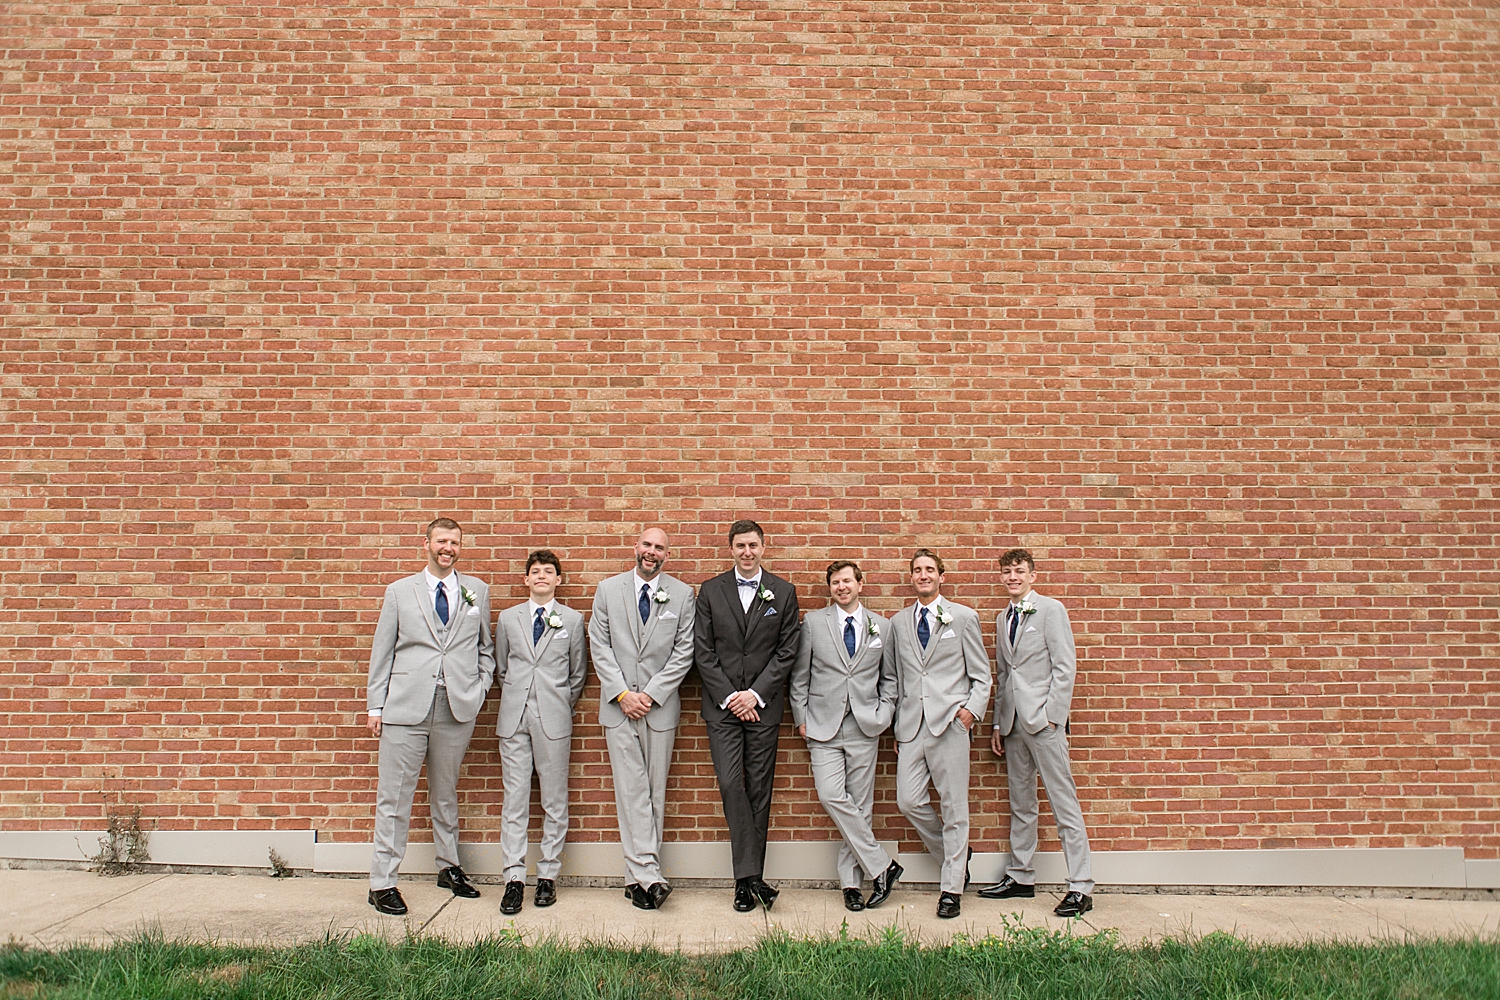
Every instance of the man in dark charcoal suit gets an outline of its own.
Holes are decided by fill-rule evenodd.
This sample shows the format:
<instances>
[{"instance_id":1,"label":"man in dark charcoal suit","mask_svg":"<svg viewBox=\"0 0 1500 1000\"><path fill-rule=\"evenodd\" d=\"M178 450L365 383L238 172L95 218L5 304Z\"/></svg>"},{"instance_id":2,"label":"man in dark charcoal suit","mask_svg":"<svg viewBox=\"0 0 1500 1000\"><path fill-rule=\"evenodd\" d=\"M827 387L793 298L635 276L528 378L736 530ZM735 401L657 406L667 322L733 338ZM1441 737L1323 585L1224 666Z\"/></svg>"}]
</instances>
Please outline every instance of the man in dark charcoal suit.
<instances>
[{"instance_id":1,"label":"man in dark charcoal suit","mask_svg":"<svg viewBox=\"0 0 1500 1000\"><path fill-rule=\"evenodd\" d=\"M735 880L734 908L741 912L772 906L779 892L763 880L770 803L779 732L785 705L784 689L798 649L800 630L797 595L791 583L762 569L764 531L754 520L737 520L730 528L729 539L734 568L705 582L698 593L694 626L695 659L703 684L702 709L730 836Z\"/></svg>"}]
</instances>

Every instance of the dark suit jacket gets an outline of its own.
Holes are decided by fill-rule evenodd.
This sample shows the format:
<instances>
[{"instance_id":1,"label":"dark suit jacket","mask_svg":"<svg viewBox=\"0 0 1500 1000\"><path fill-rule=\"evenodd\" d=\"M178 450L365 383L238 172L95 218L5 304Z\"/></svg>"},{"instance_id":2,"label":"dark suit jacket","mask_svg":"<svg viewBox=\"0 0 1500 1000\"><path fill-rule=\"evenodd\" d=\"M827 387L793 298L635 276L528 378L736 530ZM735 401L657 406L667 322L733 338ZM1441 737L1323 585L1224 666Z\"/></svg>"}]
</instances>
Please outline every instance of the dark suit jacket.
<instances>
[{"instance_id":1,"label":"dark suit jacket","mask_svg":"<svg viewBox=\"0 0 1500 1000\"><path fill-rule=\"evenodd\" d=\"M795 589L788 581L762 570L761 586L776 595L768 602L756 596L747 613L742 611L734 569L702 583L697 598L695 620L695 661L702 680L704 695L702 710L705 718L719 719L731 713L718 707L735 691L752 689L767 703L760 712L762 724L775 726L781 723L785 705L784 689L798 650L800 634L799 610Z\"/></svg>"}]
</instances>

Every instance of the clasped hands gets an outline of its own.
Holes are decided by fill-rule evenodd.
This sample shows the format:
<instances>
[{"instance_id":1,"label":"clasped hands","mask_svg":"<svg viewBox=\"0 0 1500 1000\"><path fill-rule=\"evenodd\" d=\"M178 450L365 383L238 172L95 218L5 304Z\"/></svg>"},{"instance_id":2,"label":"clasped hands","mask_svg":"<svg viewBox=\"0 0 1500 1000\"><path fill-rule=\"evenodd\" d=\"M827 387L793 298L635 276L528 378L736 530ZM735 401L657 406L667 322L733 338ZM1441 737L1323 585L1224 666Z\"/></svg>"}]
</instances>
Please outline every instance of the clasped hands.
<instances>
[{"instance_id":1,"label":"clasped hands","mask_svg":"<svg viewBox=\"0 0 1500 1000\"><path fill-rule=\"evenodd\" d=\"M751 722L760 722L759 708L759 700L753 691L746 690L736 692L729 697L725 707L738 718L742 721Z\"/></svg>"},{"instance_id":2,"label":"clasped hands","mask_svg":"<svg viewBox=\"0 0 1500 1000\"><path fill-rule=\"evenodd\" d=\"M626 717L632 720L637 720L645 717L654 704L652 698L645 693L626 690L617 699L617 703Z\"/></svg>"}]
</instances>

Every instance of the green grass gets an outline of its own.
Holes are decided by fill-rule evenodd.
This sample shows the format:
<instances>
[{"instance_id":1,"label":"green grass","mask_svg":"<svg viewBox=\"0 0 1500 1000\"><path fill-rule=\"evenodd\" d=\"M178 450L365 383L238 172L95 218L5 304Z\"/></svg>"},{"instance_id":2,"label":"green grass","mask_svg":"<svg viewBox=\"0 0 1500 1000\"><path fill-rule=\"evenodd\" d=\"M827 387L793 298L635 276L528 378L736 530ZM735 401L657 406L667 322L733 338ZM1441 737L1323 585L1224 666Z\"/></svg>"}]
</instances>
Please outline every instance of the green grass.
<instances>
[{"instance_id":1,"label":"green grass","mask_svg":"<svg viewBox=\"0 0 1500 1000\"><path fill-rule=\"evenodd\" d=\"M1125 948L1110 934L1087 936L1016 925L1000 936L927 948L893 933L877 940L768 938L752 950L705 957L598 946L529 945L503 937L465 946L422 937L394 944L366 936L281 949L173 943L149 935L108 947L42 951L13 944L0 950L0 998L143 1000L323 998L334 1000L551 1000L555 998L756 998L851 1000L937 998L1157 998L1161 1000L1307 998L1500 999L1500 942L1478 940L1360 945L1330 943L1293 946L1252 945L1224 934Z\"/></svg>"}]
</instances>

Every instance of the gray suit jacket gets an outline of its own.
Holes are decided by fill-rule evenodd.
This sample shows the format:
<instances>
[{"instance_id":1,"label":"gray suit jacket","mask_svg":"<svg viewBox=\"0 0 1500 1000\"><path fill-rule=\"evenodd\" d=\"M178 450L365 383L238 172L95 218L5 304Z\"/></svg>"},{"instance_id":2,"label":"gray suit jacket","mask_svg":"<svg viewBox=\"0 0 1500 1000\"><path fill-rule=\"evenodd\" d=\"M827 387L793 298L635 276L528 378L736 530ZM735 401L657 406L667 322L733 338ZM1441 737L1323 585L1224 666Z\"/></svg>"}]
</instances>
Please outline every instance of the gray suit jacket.
<instances>
[{"instance_id":1,"label":"gray suit jacket","mask_svg":"<svg viewBox=\"0 0 1500 1000\"><path fill-rule=\"evenodd\" d=\"M1009 734L1017 720L1027 733L1035 734L1050 724L1061 726L1068 720L1076 674L1075 644L1069 617L1061 602L1032 591L1030 597L1037 609L1035 613L1021 617L1014 646L1010 643L1005 610L997 616L997 678L994 721L1002 735Z\"/></svg>"},{"instance_id":2,"label":"gray suit jacket","mask_svg":"<svg viewBox=\"0 0 1500 1000\"><path fill-rule=\"evenodd\" d=\"M842 726L846 713L852 712L863 734L874 738L890 726L897 698L895 647L889 621L866 607L854 658L849 657L840 626L842 616L835 604L805 615L798 655L791 672L790 703L795 725L807 725L807 739L822 741L832 739ZM874 621L881 633L872 637L868 632L868 623Z\"/></svg>"},{"instance_id":3,"label":"gray suit jacket","mask_svg":"<svg viewBox=\"0 0 1500 1000\"><path fill-rule=\"evenodd\" d=\"M923 722L935 737L944 733L960 708L966 708L980 722L986 713L991 689L991 676L977 612L967 607L940 598L938 605L953 616L950 624L934 624L928 646L924 650L917 637L916 602L892 617L892 630L897 660L899 697L895 725L896 739L905 743L916 737Z\"/></svg>"},{"instance_id":4,"label":"gray suit jacket","mask_svg":"<svg viewBox=\"0 0 1500 1000\"><path fill-rule=\"evenodd\" d=\"M587 652L582 614L554 601L554 610L563 619L561 628L546 628L536 645L532 643L533 622L526 602L501 612L496 632L497 682L501 684L501 698L496 731L501 738L513 737L520 725L529 696L535 693L544 732L550 740L571 737L573 711L585 684L587 672Z\"/></svg>"},{"instance_id":5,"label":"gray suit jacket","mask_svg":"<svg viewBox=\"0 0 1500 1000\"><path fill-rule=\"evenodd\" d=\"M678 726L681 708L678 688L693 664L695 598L692 587L666 574L660 575L658 595L665 594L670 600L653 603L647 624L641 622L633 570L601 581L595 595L588 633L593 664L601 685L599 723L611 729L624 723L626 718L615 699L628 690L647 694L655 703L645 717L649 727L663 732Z\"/></svg>"},{"instance_id":6,"label":"gray suit jacket","mask_svg":"<svg viewBox=\"0 0 1500 1000\"><path fill-rule=\"evenodd\" d=\"M387 586L371 650L366 707L381 710L383 721L394 725L414 725L424 721L432 705L440 665L453 715L460 723L474 720L491 685L496 665L490 622L489 590L486 584L472 577L458 576L457 583L475 595L472 605L461 596L444 630L429 597L422 572Z\"/></svg>"}]
</instances>

